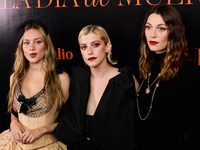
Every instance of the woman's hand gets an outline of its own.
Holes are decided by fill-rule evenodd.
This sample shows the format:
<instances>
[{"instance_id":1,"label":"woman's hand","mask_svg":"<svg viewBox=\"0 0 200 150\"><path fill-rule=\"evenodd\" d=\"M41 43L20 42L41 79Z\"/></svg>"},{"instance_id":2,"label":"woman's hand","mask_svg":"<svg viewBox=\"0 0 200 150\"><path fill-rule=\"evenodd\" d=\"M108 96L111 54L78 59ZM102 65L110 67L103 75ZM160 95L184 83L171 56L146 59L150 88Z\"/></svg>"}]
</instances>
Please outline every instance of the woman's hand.
<instances>
[{"instance_id":1,"label":"woman's hand","mask_svg":"<svg viewBox=\"0 0 200 150\"><path fill-rule=\"evenodd\" d=\"M13 139L16 144L19 142L23 143L22 142L22 134L24 133L24 129L20 123L19 124L18 120L12 120L10 124L11 134Z\"/></svg>"},{"instance_id":2,"label":"woman's hand","mask_svg":"<svg viewBox=\"0 0 200 150\"><path fill-rule=\"evenodd\" d=\"M45 129L41 127L39 128L33 129L25 131L22 135L22 141L24 144L27 143L31 143L35 141L35 140L39 138L43 135L45 134Z\"/></svg>"},{"instance_id":3,"label":"woman's hand","mask_svg":"<svg viewBox=\"0 0 200 150\"><path fill-rule=\"evenodd\" d=\"M45 134L50 133L50 134L53 133L54 128L56 127L58 123L54 123L54 124L47 125L39 127L39 128L28 130L23 133L21 137L22 137L22 142L25 143L31 143L33 142Z\"/></svg>"}]
</instances>

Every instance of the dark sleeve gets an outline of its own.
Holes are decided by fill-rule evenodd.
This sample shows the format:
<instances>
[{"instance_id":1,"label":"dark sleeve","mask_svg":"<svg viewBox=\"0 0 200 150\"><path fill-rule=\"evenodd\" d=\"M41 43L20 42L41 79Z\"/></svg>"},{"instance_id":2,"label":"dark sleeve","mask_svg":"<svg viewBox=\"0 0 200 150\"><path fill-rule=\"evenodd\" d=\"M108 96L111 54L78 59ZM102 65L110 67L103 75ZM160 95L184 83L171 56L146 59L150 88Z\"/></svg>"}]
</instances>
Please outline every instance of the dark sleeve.
<instances>
[{"instance_id":1,"label":"dark sleeve","mask_svg":"<svg viewBox=\"0 0 200 150\"><path fill-rule=\"evenodd\" d=\"M186 139L186 143L185 150L195 150L200 149L200 143L199 145L200 137L200 68L191 63L187 63L183 65L183 69L182 80L183 78L182 85L182 89L184 96L184 101L186 120L187 126Z\"/></svg>"},{"instance_id":2,"label":"dark sleeve","mask_svg":"<svg viewBox=\"0 0 200 150\"><path fill-rule=\"evenodd\" d=\"M80 132L79 134L78 131L76 128L75 123L74 125L74 120L73 116L70 111L68 105L68 103L67 102L63 109L64 110L62 115L57 126L54 130L54 132L53 132L56 137L60 140L66 144L72 144L80 141L84 139L85 139Z\"/></svg>"},{"instance_id":3,"label":"dark sleeve","mask_svg":"<svg viewBox=\"0 0 200 150\"><path fill-rule=\"evenodd\" d=\"M85 112L83 102L83 98L85 99L88 92L87 93L86 89L90 89L85 86L90 86L85 82L89 81L85 79L89 76L89 74L88 70L80 65L81 66L74 67L72 70L70 85L69 92L69 97L64 107L63 106L62 116L61 116L58 124L54 131L54 135L60 140L66 144L73 144L83 140L86 138L83 134L83 112Z\"/></svg>"}]
</instances>

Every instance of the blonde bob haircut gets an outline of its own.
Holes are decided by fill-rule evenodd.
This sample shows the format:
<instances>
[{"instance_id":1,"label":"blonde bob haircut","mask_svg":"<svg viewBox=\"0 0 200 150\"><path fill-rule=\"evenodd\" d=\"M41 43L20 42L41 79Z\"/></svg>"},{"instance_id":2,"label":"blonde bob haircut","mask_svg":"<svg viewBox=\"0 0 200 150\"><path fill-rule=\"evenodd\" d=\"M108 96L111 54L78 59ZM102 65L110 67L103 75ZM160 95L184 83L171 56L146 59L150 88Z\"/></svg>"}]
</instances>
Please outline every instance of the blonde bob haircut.
<instances>
[{"instance_id":1,"label":"blonde bob haircut","mask_svg":"<svg viewBox=\"0 0 200 150\"><path fill-rule=\"evenodd\" d=\"M46 47L45 53L43 67L45 73L44 82L44 99L46 103L47 101L45 95L52 100L53 105L55 103L59 111L62 107L64 103L64 99L62 95L61 85L59 77L56 71L57 60L54 47L50 38L49 34L46 34L43 28L37 24L35 23L30 23L32 24L27 24L24 28L24 33L29 29L33 29L37 30L40 34L42 39L45 44L45 49ZM19 82L24 78L29 68L29 62L25 57L23 51L23 40L24 34L23 35L19 40L17 49L15 55L15 59L13 69L14 74L13 79L13 81L8 94L8 100L9 98L8 107L8 112L11 113L13 108L14 95L15 89L18 83Z\"/></svg>"},{"instance_id":2,"label":"blonde bob haircut","mask_svg":"<svg viewBox=\"0 0 200 150\"><path fill-rule=\"evenodd\" d=\"M93 33L99 35L104 42L106 46L108 43L112 43L110 41L110 39L105 29L102 27L98 25L88 25L83 28L82 29L79 33L78 37L78 41L83 35L88 35L89 33ZM107 60L108 64L112 65L116 65L117 63L117 61L114 61L112 58L112 51L110 50L107 54Z\"/></svg>"}]
</instances>

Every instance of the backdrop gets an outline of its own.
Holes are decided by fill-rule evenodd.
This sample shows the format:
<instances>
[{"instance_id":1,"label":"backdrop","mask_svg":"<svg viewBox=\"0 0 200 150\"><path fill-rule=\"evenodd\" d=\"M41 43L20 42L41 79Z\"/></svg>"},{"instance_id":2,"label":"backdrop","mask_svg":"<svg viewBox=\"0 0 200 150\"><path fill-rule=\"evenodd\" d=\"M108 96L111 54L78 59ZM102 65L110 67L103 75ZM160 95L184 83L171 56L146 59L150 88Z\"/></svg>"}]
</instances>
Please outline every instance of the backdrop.
<instances>
[{"instance_id":1,"label":"backdrop","mask_svg":"<svg viewBox=\"0 0 200 150\"><path fill-rule=\"evenodd\" d=\"M0 109L0 121L1 119L0 132L10 127L9 126L10 120L10 116L7 112L7 94L9 90L9 77L12 72L12 67L14 58L14 54L17 46L16 33L16 28L23 22L30 19L37 19L43 21L48 26L51 37L56 50L59 61L59 65L65 69L70 75L71 68L82 61L77 40L78 32L85 26L89 24L97 24L103 26L109 34L113 48L113 58L119 62L119 66L127 65L132 67L137 73L137 71L139 36L140 30L145 14L152 5L156 5L160 3L166 3L175 7L181 12L184 23L186 27L186 37L189 44L188 48L190 53L198 65L200 65L199 57L200 47L200 27L199 29L200 21L199 19L200 15L200 0L0 0L0 69L1 67L0 76L0 102L1 100Z\"/></svg>"}]
</instances>

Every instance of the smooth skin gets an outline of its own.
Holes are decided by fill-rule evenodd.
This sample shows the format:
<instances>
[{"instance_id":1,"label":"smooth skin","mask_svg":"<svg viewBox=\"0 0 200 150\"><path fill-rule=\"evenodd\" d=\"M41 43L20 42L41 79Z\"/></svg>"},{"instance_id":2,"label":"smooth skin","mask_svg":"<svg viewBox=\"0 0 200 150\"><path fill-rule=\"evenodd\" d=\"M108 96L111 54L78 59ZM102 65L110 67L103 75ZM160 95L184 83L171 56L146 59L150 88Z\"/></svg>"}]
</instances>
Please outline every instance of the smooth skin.
<instances>
[{"instance_id":1,"label":"smooth skin","mask_svg":"<svg viewBox=\"0 0 200 150\"><path fill-rule=\"evenodd\" d=\"M100 35L95 34L93 33L89 33L89 34L81 36L79 40L80 49L82 56L82 57L85 62L90 68L91 72L90 83L90 91L87 108L86 113L88 115L94 115L95 112L103 93L110 79L119 74L118 69L109 65L106 58L107 53L111 50L112 46L109 42L106 46L105 43L101 38ZM134 76L133 77L135 81L136 90L138 89L139 85L139 84Z\"/></svg>"},{"instance_id":2,"label":"smooth skin","mask_svg":"<svg viewBox=\"0 0 200 150\"><path fill-rule=\"evenodd\" d=\"M37 94L44 86L44 76L45 74L43 69L43 65L44 61L43 60L45 53L45 45L38 31L34 29L29 29L29 30L25 32L23 42L23 49L24 55L29 62L29 68L25 77L21 80L20 84L21 88L21 91L26 98L29 98ZM48 125L42 126L38 128L25 131L24 129L16 117L12 114L11 115L11 121L10 125L12 137L16 144L19 142L24 143L31 143L42 136L43 135L48 133L52 133L54 129L57 125L57 123L52 124ZM70 78L68 74L64 72L60 74L59 73L59 77L61 82L61 87L63 94L64 99L67 100L67 99L69 95L68 91L69 89ZM13 78L13 73L10 78L10 87L12 86ZM13 103L13 107L16 112L16 109L14 105ZM30 56L34 56L30 54L34 54L36 56L32 57Z\"/></svg>"},{"instance_id":3,"label":"smooth skin","mask_svg":"<svg viewBox=\"0 0 200 150\"><path fill-rule=\"evenodd\" d=\"M145 34L148 46L150 50L158 54L165 52L166 52L166 49L168 41L169 32L168 28L165 23L160 14L153 13L148 17L146 25Z\"/></svg>"}]
</instances>

